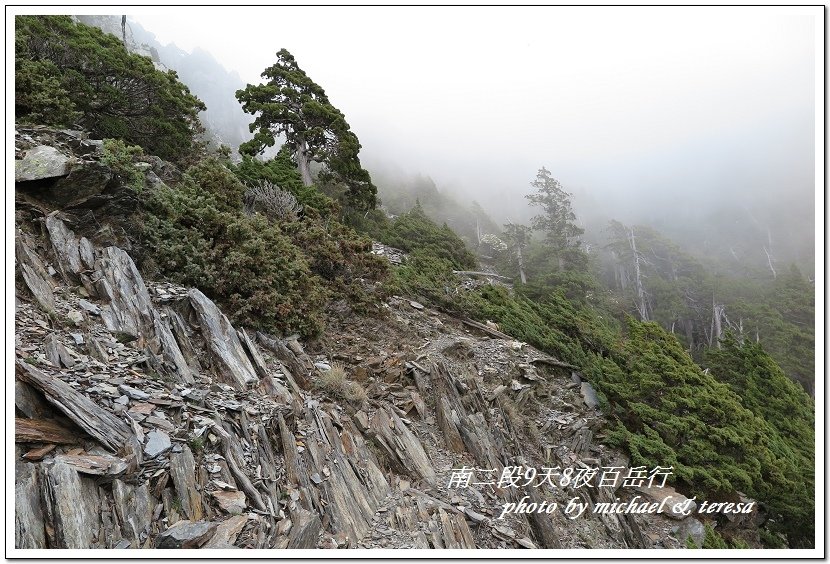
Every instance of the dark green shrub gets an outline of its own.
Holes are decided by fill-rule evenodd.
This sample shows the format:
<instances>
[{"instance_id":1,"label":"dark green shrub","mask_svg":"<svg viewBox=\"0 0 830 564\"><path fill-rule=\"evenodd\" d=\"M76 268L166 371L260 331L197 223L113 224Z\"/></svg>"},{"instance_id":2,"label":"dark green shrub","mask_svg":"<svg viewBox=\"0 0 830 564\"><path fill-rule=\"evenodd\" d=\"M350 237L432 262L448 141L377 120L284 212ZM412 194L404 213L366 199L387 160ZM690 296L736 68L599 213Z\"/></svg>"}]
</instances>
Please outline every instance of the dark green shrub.
<instances>
[{"instance_id":1,"label":"dark green shrub","mask_svg":"<svg viewBox=\"0 0 830 564\"><path fill-rule=\"evenodd\" d=\"M672 465L677 482L686 491L713 500L728 498L734 491L742 491L765 504L775 517L776 529L787 533L791 546L811 545L813 541L813 504L812 461L804 451L811 451L812 446L797 447L785 440L775 426L762 416L763 410L746 408L753 405L751 394L747 403L726 384L696 365L674 336L667 333L655 323L641 323L630 320L629 335L623 350L595 364L591 375L592 381L608 400L611 416L619 423L609 436L610 441L630 451L633 465ZM787 381L784 388L773 383L768 393L778 397L794 384Z\"/></svg>"},{"instance_id":2,"label":"dark green shrub","mask_svg":"<svg viewBox=\"0 0 830 564\"><path fill-rule=\"evenodd\" d=\"M146 152L168 160L180 161L194 150L194 135L201 130L197 113L206 108L177 78L175 73L158 71L149 58L129 53L119 39L96 28L75 22L68 16L15 16L15 83L16 117L21 120L71 126L76 123L99 139L112 138L141 146Z\"/></svg>"},{"instance_id":3,"label":"dark green shrub","mask_svg":"<svg viewBox=\"0 0 830 564\"><path fill-rule=\"evenodd\" d=\"M24 123L60 126L71 126L81 115L76 110L69 92L62 84L60 78L60 71L52 61L35 61L18 57L15 66L15 115Z\"/></svg>"},{"instance_id":4,"label":"dark green shrub","mask_svg":"<svg viewBox=\"0 0 830 564\"><path fill-rule=\"evenodd\" d=\"M476 258L467 248L463 241L447 226L440 227L426 216L419 203L408 213L395 218L380 235L381 242L408 252L419 250L432 256L450 261L456 269L467 270L475 268L477 264Z\"/></svg>"},{"instance_id":5,"label":"dark green shrub","mask_svg":"<svg viewBox=\"0 0 830 564\"><path fill-rule=\"evenodd\" d=\"M312 273L303 254L277 225L258 215L245 216L241 211L241 201L245 188L230 171L215 160L207 160L188 170L183 181L174 187L161 186L148 195L143 216L142 239L158 269L172 280L197 287L224 306L236 322L274 332L299 332L304 335L314 335L322 329L322 312L328 296L322 281Z\"/></svg>"},{"instance_id":6,"label":"dark green shrub","mask_svg":"<svg viewBox=\"0 0 830 564\"><path fill-rule=\"evenodd\" d=\"M453 274L454 265L449 259L437 257L423 250L419 249L410 255L405 264L395 269L393 277L388 286L388 292L398 294L459 312L462 308L461 301L464 297L455 292L455 288L459 281L457 276Z\"/></svg>"},{"instance_id":7,"label":"dark green shrub","mask_svg":"<svg viewBox=\"0 0 830 564\"><path fill-rule=\"evenodd\" d=\"M337 213L337 203L317 190L314 186L304 186L290 154L287 150L280 150L277 156L265 162L249 155L244 155L239 163L230 167L233 172L245 185L252 186L264 180L294 194L307 212L314 216L329 216Z\"/></svg>"},{"instance_id":8,"label":"dark green shrub","mask_svg":"<svg viewBox=\"0 0 830 564\"><path fill-rule=\"evenodd\" d=\"M120 178L122 182L137 192L141 192L144 186L144 174L135 167L138 157L142 156L143 152L141 148L137 146L128 146L123 141L116 139L105 139L104 144L101 162L111 168L114 174Z\"/></svg>"}]
</instances>

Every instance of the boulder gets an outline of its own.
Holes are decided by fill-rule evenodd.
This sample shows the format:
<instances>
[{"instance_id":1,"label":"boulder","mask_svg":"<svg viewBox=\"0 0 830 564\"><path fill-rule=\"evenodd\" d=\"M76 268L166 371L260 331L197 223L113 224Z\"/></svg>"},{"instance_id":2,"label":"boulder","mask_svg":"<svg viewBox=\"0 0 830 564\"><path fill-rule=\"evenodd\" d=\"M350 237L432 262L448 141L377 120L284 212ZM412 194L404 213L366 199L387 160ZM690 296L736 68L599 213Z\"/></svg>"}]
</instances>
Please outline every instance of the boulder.
<instances>
[{"instance_id":1,"label":"boulder","mask_svg":"<svg viewBox=\"0 0 830 564\"><path fill-rule=\"evenodd\" d=\"M127 253L116 247L103 248L95 262L95 272L93 277L98 293L107 303L101 309L101 316L108 330L113 334L122 333L137 338L141 336L149 337L154 334L153 308L147 288L133 261ZM80 253L76 250L80 263Z\"/></svg>"},{"instance_id":2,"label":"boulder","mask_svg":"<svg viewBox=\"0 0 830 564\"><path fill-rule=\"evenodd\" d=\"M592 409L599 407L599 400L594 389L593 388L590 383L586 382L581 383L580 391L584 402L586 406Z\"/></svg>"},{"instance_id":3,"label":"boulder","mask_svg":"<svg viewBox=\"0 0 830 564\"><path fill-rule=\"evenodd\" d=\"M46 227L55 253L57 265L65 280L71 283L76 283L80 280L78 275L85 270L81 260L79 245L79 241L76 236L56 214L58 212L53 212L46 217Z\"/></svg>"},{"instance_id":4,"label":"boulder","mask_svg":"<svg viewBox=\"0 0 830 564\"><path fill-rule=\"evenodd\" d=\"M149 458L153 458L169 450L172 446L169 435L161 431L154 430L147 433L147 441L144 447L144 452Z\"/></svg>"},{"instance_id":5,"label":"boulder","mask_svg":"<svg viewBox=\"0 0 830 564\"><path fill-rule=\"evenodd\" d=\"M68 175L59 179L55 184L46 188L38 196L47 200L59 207L79 206L83 204L87 207L97 207L114 199L127 196L128 187L117 182L112 182L114 178L112 170L107 166L98 162L85 161L72 167ZM105 193L110 187L115 189L109 193Z\"/></svg>"},{"instance_id":6,"label":"boulder","mask_svg":"<svg viewBox=\"0 0 830 564\"><path fill-rule=\"evenodd\" d=\"M693 517L689 517L681 522L679 525L672 529L672 531L676 538L685 546L686 541L690 536L697 547L702 547L705 534L705 527L701 521Z\"/></svg>"},{"instance_id":7,"label":"boulder","mask_svg":"<svg viewBox=\"0 0 830 564\"><path fill-rule=\"evenodd\" d=\"M57 548L85 549L94 547L100 527L100 504L97 487L92 480L79 477L78 472L66 464L59 462L41 467L43 475L41 481L47 515L47 532L51 531L54 536L50 546Z\"/></svg>"},{"instance_id":8,"label":"boulder","mask_svg":"<svg viewBox=\"0 0 830 564\"><path fill-rule=\"evenodd\" d=\"M203 516L202 501L199 492L196 488L195 478L196 470L195 461L191 449L186 445L182 445L182 453L173 453L170 458L170 471L177 494L182 506L182 510L188 519L196 521L201 520Z\"/></svg>"},{"instance_id":9,"label":"boulder","mask_svg":"<svg viewBox=\"0 0 830 564\"><path fill-rule=\"evenodd\" d=\"M40 495L35 465L21 462L18 460L15 470L15 547L23 549L41 549L46 548L45 540L44 519L42 511Z\"/></svg>"},{"instance_id":10,"label":"boulder","mask_svg":"<svg viewBox=\"0 0 830 564\"><path fill-rule=\"evenodd\" d=\"M240 515L247 507L246 498L243 492L237 491L224 491L220 490L211 493L222 510L233 515Z\"/></svg>"},{"instance_id":11,"label":"boulder","mask_svg":"<svg viewBox=\"0 0 830 564\"><path fill-rule=\"evenodd\" d=\"M219 524L216 529L214 534L203 548L238 548L233 545L237 537L244 527L248 520L248 516L234 516Z\"/></svg>"},{"instance_id":12,"label":"boulder","mask_svg":"<svg viewBox=\"0 0 830 564\"><path fill-rule=\"evenodd\" d=\"M224 381L243 391L247 385L259 381L256 372L245 351L236 331L228 319L210 299L197 289L191 289L188 294L192 306L198 316L204 338L216 362L219 372L218 376Z\"/></svg>"},{"instance_id":13,"label":"boulder","mask_svg":"<svg viewBox=\"0 0 830 564\"><path fill-rule=\"evenodd\" d=\"M72 159L53 147L40 145L26 151L24 159L15 161L15 182L26 182L67 176L70 172Z\"/></svg>"},{"instance_id":14,"label":"boulder","mask_svg":"<svg viewBox=\"0 0 830 564\"><path fill-rule=\"evenodd\" d=\"M199 548L210 540L216 530L217 524L203 521L180 520L156 537L155 544L156 548L180 549Z\"/></svg>"},{"instance_id":15,"label":"boulder","mask_svg":"<svg viewBox=\"0 0 830 564\"><path fill-rule=\"evenodd\" d=\"M152 517L156 501L150 493L147 484L136 486L130 485L120 480L114 480L112 490L115 510L121 523L122 533L124 537L140 543L144 535L149 534L152 524Z\"/></svg>"}]
</instances>

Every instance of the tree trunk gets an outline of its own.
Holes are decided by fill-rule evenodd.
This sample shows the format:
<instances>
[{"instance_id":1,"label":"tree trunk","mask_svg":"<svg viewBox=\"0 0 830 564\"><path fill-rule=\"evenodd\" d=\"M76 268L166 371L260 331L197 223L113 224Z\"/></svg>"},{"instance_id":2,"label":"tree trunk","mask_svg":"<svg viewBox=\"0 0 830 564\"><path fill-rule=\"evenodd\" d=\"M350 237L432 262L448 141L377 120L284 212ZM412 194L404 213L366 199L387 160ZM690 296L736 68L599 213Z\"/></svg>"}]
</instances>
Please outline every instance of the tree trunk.
<instances>
[{"instance_id":1,"label":"tree trunk","mask_svg":"<svg viewBox=\"0 0 830 564\"><path fill-rule=\"evenodd\" d=\"M313 183L310 170L310 159L308 155L307 144L305 140L302 136L298 136L296 144L296 161L301 177L304 186L311 186Z\"/></svg>"},{"instance_id":2,"label":"tree trunk","mask_svg":"<svg viewBox=\"0 0 830 564\"><path fill-rule=\"evenodd\" d=\"M689 350L690 354L693 352L695 344L694 339L694 329L693 322L690 318L683 321L687 339L689 343Z\"/></svg>"},{"instance_id":3,"label":"tree trunk","mask_svg":"<svg viewBox=\"0 0 830 564\"><path fill-rule=\"evenodd\" d=\"M767 249L765 245L763 248L768 260L768 264L771 271L774 279L776 279L777 275L772 263L772 258L769 251Z\"/></svg>"},{"instance_id":4,"label":"tree trunk","mask_svg":"<svg viewBox=\"0 0 830 564\"><path fill-rule=\"evenodd\" d=\"M517 256L520 278L522 285L526 284L526 278L523 261L522 250L520 244L517 248Z\"/></svg>"},{"instance_id":5,"label":"tree trunk","mask_svg":"<svg viewBox=\"0 0 830 564\"><path fill-rule=\"evenodd\" d=\"M628 276L623 263L622 258L616 251L611 251L612 257L615 262L613 267L616 287L624 292L627 288Z\"/></svg>"},{"instance_id":6,"label":"tree trunk","mask_svg":"<svg viewBox=\"0 0 830 564\"><path fill-rule=\"evenodd\" d=\"M629 241L634 258L635 268L635 275L637 298L637 306L638 312L642 321L649 321L648 306L646 299L646 294L641 280L640 261L639 255L637 252L633 228L631 228L629 234Z\"/></svg>"},{"instance_id":7,"label":"tree trunk","mask_svg":"<svg viewBox=\"0 0 830 564\"><path fill-rule=\"evenodd\" d=\"M718 304L719 305L713 305L713 328L711 337L714 341L716 347L719 348L721 347L720 341L723 335L722 322L722 318L724 314L723 306Z\"/></svg>"}]
</instances>

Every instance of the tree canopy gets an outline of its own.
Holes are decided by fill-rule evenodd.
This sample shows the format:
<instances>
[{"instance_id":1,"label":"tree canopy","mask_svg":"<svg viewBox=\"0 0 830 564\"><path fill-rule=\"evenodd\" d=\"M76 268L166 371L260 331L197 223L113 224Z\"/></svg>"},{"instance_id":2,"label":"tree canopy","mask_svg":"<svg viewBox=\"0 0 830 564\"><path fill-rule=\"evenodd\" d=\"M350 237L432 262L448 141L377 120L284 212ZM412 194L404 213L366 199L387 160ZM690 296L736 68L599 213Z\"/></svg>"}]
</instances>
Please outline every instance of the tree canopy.
<instances>
[{"instance_id":1,"label":"tree canopy","mask_svg":"<svg viewBox=\"0 0 830 564\"><path fill-rule=\"evenodd\" d=\"M358 156L361 147L357 137L351 130L342 112L332 105L322 87L316 83L300 68L292 54L284 48L277 53L277 62L266 69L261 76L268 82L258 85L249 85L235 93L244 111L256 116L250 128L254 138L240 147L240 152L254 155L263 152L266 147L275 146L278 136L284 136L287 144L291 149L303 182L307 187L313 183L310 165L312 161L325 165L318 178L322 183L346 186L348 204L359 209L372 209L376 203L376 190L367 171L362 168Z\"/></svg>"},{"instance_id":2,"label":"tree canopy","mask_svg":"<svg viewBox=\"0 0 830 564\"><path fill-rule=\"evenodd\" d=\"M37 123L64 126L80 126L99 138L116 138L141 147L147 152L168 160L179 161L194 149L194 135L201 130L197 114L206 107L178 79L176 73L157 70L150 59L129 52L118 38L97 28L74 22L69 16L16 16L15 21L15 110L17 119Z\"/></svg>"},{"instance_id":3,"label":"tree canopy","mask_svg":"<svg viewBox=\"0 0 830 564\"><path fill-rule=\"evenodd\" d=\"M549 243L553 246L563 251L567 249L577 247L579 243L577 239L584 231L575 224L576 217L571 208L570 194L564 190L559 181L553 178L547 168L543 167L538 172L536 178L531 184L537 192L526 196L531 205L540 206L543 212L532 219L532 225L535 230L543 231Z\"/></svg>"}]
</instances>

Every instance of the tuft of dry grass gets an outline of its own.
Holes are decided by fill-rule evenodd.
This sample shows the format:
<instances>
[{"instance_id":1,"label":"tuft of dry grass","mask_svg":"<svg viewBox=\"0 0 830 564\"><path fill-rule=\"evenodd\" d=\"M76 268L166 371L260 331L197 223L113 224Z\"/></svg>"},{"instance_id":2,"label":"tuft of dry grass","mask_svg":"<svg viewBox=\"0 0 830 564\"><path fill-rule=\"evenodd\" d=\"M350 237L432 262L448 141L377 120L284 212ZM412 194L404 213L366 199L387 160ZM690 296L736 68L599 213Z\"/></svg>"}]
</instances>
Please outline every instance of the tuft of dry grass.
<instances>
[{"instance_id":1,"label":"tuft of dry grass","mask_svg":"<svg viewBox=\"0 0 830 564\"><path fill-rule=\"evenodd\" d=\"M343 365L335 363L330 370L322 373L318 379L317 386L331 397L335 399L341 399L349 402L360 403L364 402L368 397L364 388L357 382L348 380L345 369Z\"/></svg>"}]
</instances>

